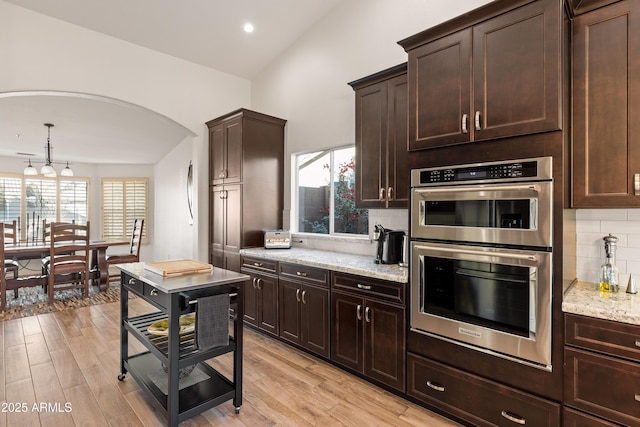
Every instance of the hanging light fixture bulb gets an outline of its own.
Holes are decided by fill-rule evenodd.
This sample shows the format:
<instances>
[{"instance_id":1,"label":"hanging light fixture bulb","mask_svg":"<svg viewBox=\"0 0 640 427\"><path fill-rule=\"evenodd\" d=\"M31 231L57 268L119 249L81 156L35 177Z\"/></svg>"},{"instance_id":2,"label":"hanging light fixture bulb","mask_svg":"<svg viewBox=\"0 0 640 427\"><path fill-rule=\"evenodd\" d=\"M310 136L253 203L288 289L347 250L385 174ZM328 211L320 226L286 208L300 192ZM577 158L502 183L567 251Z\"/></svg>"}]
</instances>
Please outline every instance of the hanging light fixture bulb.
<instances>
[{"instance_id":1,"label":"hanging light fixture bulb","mask_svg":"<svg viewBox=\"0 0 640 427\"><path fill-rule=\"evenodd\" d=\"M38 174L38 172L36 168L32 165L30 160L29 158L28 165L23 171L24 175L30 176L34 176Z\"/></svg>"},{"instance_id":2,"label":"hanging light fixture bulb","mask_svg":"<svg viewBox=\"0 0 640 427\"><path fill-rule=\"evenodd\" d=\"M61 176L70 177L74 176L72 169L69 167L68 160L66 166L60 173Z\"/></svg>"}]
</instances>

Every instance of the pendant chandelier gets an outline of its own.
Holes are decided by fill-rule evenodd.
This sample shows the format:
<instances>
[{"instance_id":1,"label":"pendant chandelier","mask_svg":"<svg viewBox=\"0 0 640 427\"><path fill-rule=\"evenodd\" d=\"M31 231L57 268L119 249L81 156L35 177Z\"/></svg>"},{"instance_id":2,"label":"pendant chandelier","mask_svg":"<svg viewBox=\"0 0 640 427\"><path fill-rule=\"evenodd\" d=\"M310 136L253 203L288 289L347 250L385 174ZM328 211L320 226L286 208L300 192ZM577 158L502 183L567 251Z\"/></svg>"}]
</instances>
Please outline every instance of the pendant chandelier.
<instances>
[{"instance_id":1,"label":"pendant chandelier","mask_svg":"<svg viewBox=\"0 0 640 427\"><path fill-rule=\"evenodd\" d=\"M57 173L52 166L51 154L50 133L51 128L55 125L48 123L43 124L48 128L47 133L47 143L45 149L45 158L46 158L44 166L43 165L39 173L47 177L56 177ZM31 160L29 160L28 165L24 170L24 175L33 176L38 175L37 169L31 164ZM70 168L68 162L66 162L66 166L60 173L61 176L74 176L73 172Z\"/></svg>"}]
</instances>

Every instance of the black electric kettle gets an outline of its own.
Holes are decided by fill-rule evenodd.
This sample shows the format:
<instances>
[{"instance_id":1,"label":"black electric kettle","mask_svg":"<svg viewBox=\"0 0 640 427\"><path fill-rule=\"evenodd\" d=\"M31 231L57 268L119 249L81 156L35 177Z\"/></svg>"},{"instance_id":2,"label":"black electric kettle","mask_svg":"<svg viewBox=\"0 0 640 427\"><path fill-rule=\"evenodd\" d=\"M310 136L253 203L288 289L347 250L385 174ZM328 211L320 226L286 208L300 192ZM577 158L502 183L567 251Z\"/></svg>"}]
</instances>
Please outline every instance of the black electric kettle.
<instances>
[{"instance_id":1,"label":"black electric kettle","mask_svg":"<svg viewBox=\"0 0 640 427\"><path fill-rule=\"evenodd\" d=\"M377 247L376 257L374 261L378 264L396 264L402 261L403 241L404 231L397 231L386 229L377 223L374 227L375 231L374 240L378 242Z\"/></svg>"}]
</instances>

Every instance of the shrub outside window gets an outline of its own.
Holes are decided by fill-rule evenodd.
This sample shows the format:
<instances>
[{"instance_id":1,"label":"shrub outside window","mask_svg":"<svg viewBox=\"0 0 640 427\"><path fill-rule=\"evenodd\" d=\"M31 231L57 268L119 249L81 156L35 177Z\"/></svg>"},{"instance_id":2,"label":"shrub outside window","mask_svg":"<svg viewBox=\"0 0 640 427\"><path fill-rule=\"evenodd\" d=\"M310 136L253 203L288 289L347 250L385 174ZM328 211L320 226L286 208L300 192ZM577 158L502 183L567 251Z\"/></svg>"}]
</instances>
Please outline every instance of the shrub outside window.
<instances>
[{"instance_id":1,"label":"shrub outside window","mask_svg":"<svg viewBox=\"0 0 640 427\"><path fill-rule=\"evenodd\" d=\"M368 210L355 208L355 147L351 147L319 151L311 153L300 154L296 156L297 186L297 231L310 233L327 234L368 235Z\"/></svg>"}]
</instances>

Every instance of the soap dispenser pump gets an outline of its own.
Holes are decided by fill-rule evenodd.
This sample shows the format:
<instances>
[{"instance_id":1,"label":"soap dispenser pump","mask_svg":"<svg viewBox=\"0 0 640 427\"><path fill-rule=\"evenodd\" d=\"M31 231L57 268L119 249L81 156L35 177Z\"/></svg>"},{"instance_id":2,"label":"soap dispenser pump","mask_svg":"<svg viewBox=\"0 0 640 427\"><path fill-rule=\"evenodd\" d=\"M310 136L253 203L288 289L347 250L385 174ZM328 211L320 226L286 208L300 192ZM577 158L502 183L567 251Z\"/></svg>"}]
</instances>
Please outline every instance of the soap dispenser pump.
<instances>
[{"instance_id":1,"label":"soap dispenser pump","mask_svg":"<svg viewBox=\"0 0 640 427\"><path fill-rule=\"evenodd\" d=\"M617 293L619 290L619 276L618 269L615 263L615 255L618 238L610 234L604 237L606 258L605 262L601 267L599 288L600 292Z\"/></svg>"}]
</instances>

